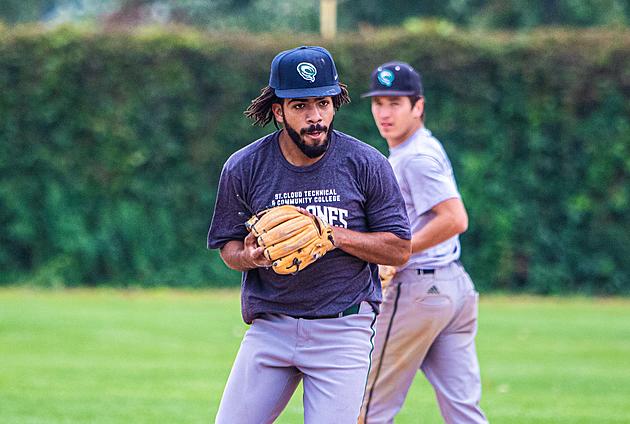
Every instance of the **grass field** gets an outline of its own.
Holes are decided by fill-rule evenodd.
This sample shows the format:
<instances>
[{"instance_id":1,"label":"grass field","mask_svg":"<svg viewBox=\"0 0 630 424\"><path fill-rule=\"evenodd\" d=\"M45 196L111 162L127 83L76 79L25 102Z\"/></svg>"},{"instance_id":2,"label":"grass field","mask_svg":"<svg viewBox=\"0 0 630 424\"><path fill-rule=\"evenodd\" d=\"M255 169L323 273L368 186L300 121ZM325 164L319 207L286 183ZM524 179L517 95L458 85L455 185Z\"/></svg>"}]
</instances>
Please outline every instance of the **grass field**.
<instances>
[{"instance_id":1,"label":"grass field","mask_svg":"<svg viewBox=\"0 0 630 424\"><path fill-rule=\"evenodd\" d=\"M107 290L35 291L11 288L0 290L0 423L207 423L213 421L228 373L246 327L240 319L238 292L234 291L114 291ZM482 296L478 349L482 369L483 393L482 405L492 423L630 423L630 300L613 300ZM419 374L396 423L441 423L430 387ZM299 391L278 421L284 423L302 423Z\"/></svg>"}]
</instances>

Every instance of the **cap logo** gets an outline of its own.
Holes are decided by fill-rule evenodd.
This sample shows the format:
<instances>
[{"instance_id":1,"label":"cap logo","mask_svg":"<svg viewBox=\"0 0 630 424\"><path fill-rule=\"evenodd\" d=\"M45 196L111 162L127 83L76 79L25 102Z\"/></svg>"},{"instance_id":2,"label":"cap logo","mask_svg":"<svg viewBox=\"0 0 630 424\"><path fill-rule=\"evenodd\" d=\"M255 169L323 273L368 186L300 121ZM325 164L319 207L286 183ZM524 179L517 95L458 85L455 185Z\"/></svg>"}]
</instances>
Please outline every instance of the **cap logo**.
<instances>
[{"instance_id":1,"label":"cap logo","mask_svg":"<svg viewBox=\"0 0 630 424\"><path fill-rule=\"evenodd\" d=\"M299 74L303 79L311 82L315 82L315 77L317 73L316 67L310 63L306 62L302 62L297 65L297 70Z\"/></svg>"},{"instance_id":2,"label":"cap logo","mask_svg":"<svg viewBox=\"0 0 630 424\"><path fill-rule=\"evenodd\" d=\"M383 85L389 87L391 87L395 78L394 73L388 70L383 70L378 73L377 77L379 82Z\"/></svg>"}]
</instances>

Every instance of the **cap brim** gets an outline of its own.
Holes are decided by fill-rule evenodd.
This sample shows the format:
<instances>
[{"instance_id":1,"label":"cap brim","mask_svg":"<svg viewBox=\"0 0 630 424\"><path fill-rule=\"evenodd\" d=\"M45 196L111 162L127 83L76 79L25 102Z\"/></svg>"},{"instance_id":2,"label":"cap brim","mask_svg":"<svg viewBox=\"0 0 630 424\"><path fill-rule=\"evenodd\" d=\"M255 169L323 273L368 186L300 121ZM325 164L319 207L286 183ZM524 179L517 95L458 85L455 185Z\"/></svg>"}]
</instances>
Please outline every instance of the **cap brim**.
<instances>
[{"instance_id":1,"label":"cap brim","mask_svg":"<svg viewBox=\"0 0 630 424\"><path fill-rule=\"evenodd\" d=\"M361 98L379 96L406 96L421 95L423 94L413 90L409 91L389 90L375 90L363 94L360 96Z\"/></svg>"},{"instance_id":2,"label":"cap brim","mask_svg":"<svg viewBox=\"0 0 630 424\"><path fill-rule=\"evenodd\" d=\"M280 98L296 98L319 97L335 96L341 93L341 89L339 85L334 85L330 86L297 89L279 90L275 89L275 95Z\"/></svg>"}]
</instances>

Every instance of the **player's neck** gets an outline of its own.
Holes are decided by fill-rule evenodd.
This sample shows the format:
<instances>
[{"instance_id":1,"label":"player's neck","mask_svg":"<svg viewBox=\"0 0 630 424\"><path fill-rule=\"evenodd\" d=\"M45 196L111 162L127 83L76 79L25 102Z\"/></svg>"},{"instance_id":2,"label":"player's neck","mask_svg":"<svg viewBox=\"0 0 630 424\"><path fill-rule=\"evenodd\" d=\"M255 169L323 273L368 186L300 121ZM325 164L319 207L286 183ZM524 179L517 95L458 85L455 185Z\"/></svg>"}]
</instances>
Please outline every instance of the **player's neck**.
<instances>
[{"instance_id":1,"label":"player's neck","mask_svg":"<svg viewBox=\"0 0 630 424\"><path fill-rule=\"evenodd\" d=\"M423 122L424 121L420 120L411 126L403 133L398 136L394 137L386 138L387 143L390 149L398 146L406 141L421 128L423 127Z\"/></svg>"},{"instance_id":2,"label":"player's neck","mask_svg":"<svg viewBox=\"0 0 630 424\"><path fill-rule=\"evenodd\" d=\"M322 155L316 158L310 158L304 154L290 137L285 129L280 132L278 140L280 149L284 157L291 165L299 167L304 167L312 165L319 161L324 155Z\"/></svg>"}]
</instances>

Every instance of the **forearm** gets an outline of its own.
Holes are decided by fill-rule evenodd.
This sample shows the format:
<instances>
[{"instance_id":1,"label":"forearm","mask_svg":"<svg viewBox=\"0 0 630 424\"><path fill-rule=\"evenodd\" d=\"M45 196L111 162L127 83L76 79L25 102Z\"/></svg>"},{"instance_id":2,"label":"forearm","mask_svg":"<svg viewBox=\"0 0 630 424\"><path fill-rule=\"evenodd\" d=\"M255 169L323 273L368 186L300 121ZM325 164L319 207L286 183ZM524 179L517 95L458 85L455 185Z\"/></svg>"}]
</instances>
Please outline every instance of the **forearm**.
<instances>
[{"instance_id":1,"label":"forearm","mask_svg":"<svg viewBox=\"0 0 630 424\"><path fill-rule=\"evenodd\" d=\"M426 225L412 235L412 254L423 251L445 241L458 234L465 232L468 227L468 217L464 206L460 198L450 198L434 206L431 210L435 215Z\"/></svg>"},{"instance_id":2,"label":"forearm","mask_svg":"<svg viewBox=\"0 0 630 424\"><path fill-rule=\"evenodd\" d=\"M241 272L246 271L250 269L245 263L243 255L244 251L244 247L243 242L237 241L229 241L220 251L220 255L225 264L230 268Z\"/></svg>"},{"instance_id":3,"label":"forearm","mask_svg":"<svg viewBox=\"0 0 630 424\"><path fill-rule=\"evenodd\" d=\"M368 262L373 263L398 266L406 263L410 255L410 241L402 239L391 233L382 232L370 233L366 233L358 232L338 227L334 227L334 231L333 235L336 247L350 254Z\"/></svg>"},{"instance_id":4,"label":"forearm","mask_svg":"<svg viewBox=\"0 0 630 424\"><path fill-rule=\"evenodd\" d=\"M412 254L423 251L439 244L462 232L462 227L455 221L451 217L438 215L420 230L413 234L411 243L412 247Z\"/></svg>"},{"instance_id":5,"label":"forearm","mask_svg":"<svg viewBox=\"0 0 630 424\"><path fill-rule=\"evenodd\" d=\"M267 260L263 254L263 248L256 245L253 235L249 234L244 241L234 240L230 241L223 246L220 251L220 255L225 264L232 269L243 272L251 270L260 267L268 267L272 265L271 261Z\"/></svg>"}]
</instances>

